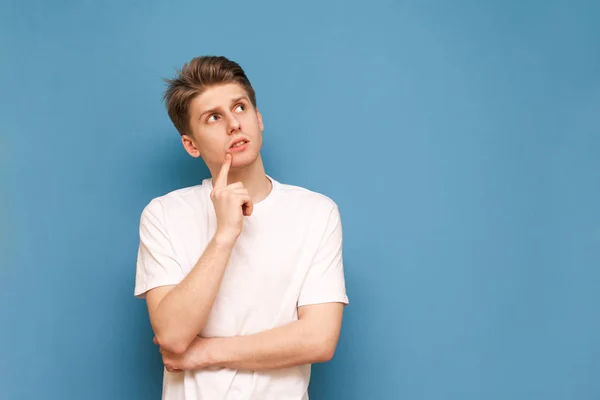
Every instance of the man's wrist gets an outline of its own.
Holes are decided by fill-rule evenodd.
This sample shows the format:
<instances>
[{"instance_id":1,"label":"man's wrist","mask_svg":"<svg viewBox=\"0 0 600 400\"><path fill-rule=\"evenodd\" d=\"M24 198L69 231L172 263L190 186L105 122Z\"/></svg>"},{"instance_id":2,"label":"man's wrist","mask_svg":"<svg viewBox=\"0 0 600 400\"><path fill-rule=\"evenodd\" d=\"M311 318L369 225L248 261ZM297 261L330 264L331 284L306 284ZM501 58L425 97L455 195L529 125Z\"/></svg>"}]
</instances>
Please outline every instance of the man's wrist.
<instances>
[{"instance_id":1,"label":"man's wrist","mask_svg":"<svg viewBox=\"0 0 600 400\"><path fill-rule=\"evenodd\" d=\"M226 232L218 231L215 234L213 239L215 243L218 247L233 247L235 244L237 240L237 236L231 234Z\"/></svg>"},{"instance_id":2,"label":"man's wrist","mask_svg":"<svg viewBox=\"0 0 600 400\"><path fill-rule=\"evenodd\" d=\"M223 347L226 341L225 339L221 338L210 338L205 340L209 341L207 343L205 357L206 366L209 368L212 367L223 367L223 363L225 362L224 351Z\"/></svg>"}]
</instances>

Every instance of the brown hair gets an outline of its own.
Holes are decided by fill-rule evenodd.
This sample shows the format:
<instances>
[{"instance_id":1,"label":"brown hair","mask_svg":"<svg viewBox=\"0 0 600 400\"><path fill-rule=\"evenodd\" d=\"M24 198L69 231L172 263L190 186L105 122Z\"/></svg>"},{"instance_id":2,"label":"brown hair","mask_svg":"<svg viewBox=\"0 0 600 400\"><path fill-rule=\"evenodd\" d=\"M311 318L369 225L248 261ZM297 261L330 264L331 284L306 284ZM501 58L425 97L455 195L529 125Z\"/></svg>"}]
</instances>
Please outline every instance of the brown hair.
<instances>
[{"instance_id":1,"label":"brown hair","mask_svg":"<svg viewBox=\"0 0 600 400\"><path fill-rule=\"evenodd\" d=\"M239 83L246 91L252 104L256 109L256 94L244 71L239 64L222 56L201 56L192 59L189 63L185 64L174 79L164 79L168 86L163 96L169 116L180 135L189 134L190 126L189 103L197 96L204 92L208 87L220 84Z\"/></svg>"}]
</instances>

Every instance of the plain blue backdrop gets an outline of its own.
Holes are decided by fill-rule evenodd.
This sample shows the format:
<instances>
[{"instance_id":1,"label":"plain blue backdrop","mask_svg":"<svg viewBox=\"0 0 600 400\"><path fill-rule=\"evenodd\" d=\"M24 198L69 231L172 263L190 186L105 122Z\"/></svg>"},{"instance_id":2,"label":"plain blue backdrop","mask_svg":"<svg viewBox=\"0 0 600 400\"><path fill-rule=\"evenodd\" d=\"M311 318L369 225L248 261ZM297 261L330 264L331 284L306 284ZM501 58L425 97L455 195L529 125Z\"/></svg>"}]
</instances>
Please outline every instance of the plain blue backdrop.
<instances>
[{"instance_id":1,"label":"plain blue backdrop","mask_svg":"<svg viewBox=\"0 0 600 400\"><path fill-rule=\"evenodd\" d=\"M240 62L253 82L266 126L264 156L267 171L278 180L322 192L338 202L344 223L346 275L350 300L337 353L331 363L315 366L310 391L312 400L459 399L463 400L546 399L600 399L600 23L600 5L592 1L330 1L326 2L88 1L2 1L0 5L0 176L2 180L0 298L0 400L160 399L162 364L151 331L144 302L133 298L139 214L150 199L177 188L198 183L209 174L201 162L186 155L161 101L165 78L193 56L219 53Z\"/></svg>"}]
</instances>

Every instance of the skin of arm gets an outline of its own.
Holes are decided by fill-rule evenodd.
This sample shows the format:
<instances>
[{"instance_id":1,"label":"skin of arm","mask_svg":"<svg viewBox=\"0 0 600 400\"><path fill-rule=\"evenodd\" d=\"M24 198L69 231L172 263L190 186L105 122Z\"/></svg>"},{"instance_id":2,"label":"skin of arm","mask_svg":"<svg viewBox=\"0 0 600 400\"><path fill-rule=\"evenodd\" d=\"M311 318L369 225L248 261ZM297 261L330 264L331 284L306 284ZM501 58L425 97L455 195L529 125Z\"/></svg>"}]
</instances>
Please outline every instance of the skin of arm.
<instances>
[{"instance_id":1,"label":"skin of arm","mask_svg":"<svg viewBox=\"0 0 600 400\"><path fill-rule=\"evenodd\" d=\"M240 181L227 185L232 156L228 153L215 181L211 197L217 217L218 227L214 236L189 274L179 284L157 287L147 292L146 298L149 315L156 342L167 351L177 354L183 354L205 325L222 281L229 258L242 229L243 216L252 215L253 204L248 192Z\"/></svg>"},{"instance_id":2,"label":"skin of arm","mask_svg":"<svg viewBox=\"0 0 600 400\"><path fill-rule=\"evenodd\" d=\"M219 338L206 338L196 337L184 354L176 354L161 347L162 360L168 371L175 372L217 367L247 370L268 370L329 361L335 353L341 328L344 307L343 303L326 303L298 307L298 320L282 326L250 335Z\"/></svg>"},{"instance_id":3,"label":"skin of arm","mask_svg":"<svg viewBox=\"0 0 600 400\"><path fill-rule=\"evenodd\" d=\"M234 242L228 239L222 239L215 236L189 274L177 285L162 286L151 290L147 293L146 298L151 323L156 340L164 349L176 354L183 354L190 344L202 329L207 319L220 285ZM195 304L194 308L188 305Z\"/></svg>"}]
</instances>

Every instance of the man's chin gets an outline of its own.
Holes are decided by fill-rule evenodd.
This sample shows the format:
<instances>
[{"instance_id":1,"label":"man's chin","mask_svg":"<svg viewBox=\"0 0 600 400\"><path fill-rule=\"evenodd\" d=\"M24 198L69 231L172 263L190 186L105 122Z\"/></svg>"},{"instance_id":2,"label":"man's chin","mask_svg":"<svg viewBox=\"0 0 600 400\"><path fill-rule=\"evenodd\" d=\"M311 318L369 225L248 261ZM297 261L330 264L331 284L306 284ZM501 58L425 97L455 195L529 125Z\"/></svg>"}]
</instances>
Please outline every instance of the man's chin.
<instances>
[{"instance_id":1,"label":"man's chin","mask_svg":"<svg viewBox=\"0 0 600 400\"><path fill-rule=\"evenodd\" d=\"M257 160L258 154L254 153L242 154L244 153L237 154L233 153L231 168L241 169L249 167L254 164Z\"/></svg>"}]
</instances>

